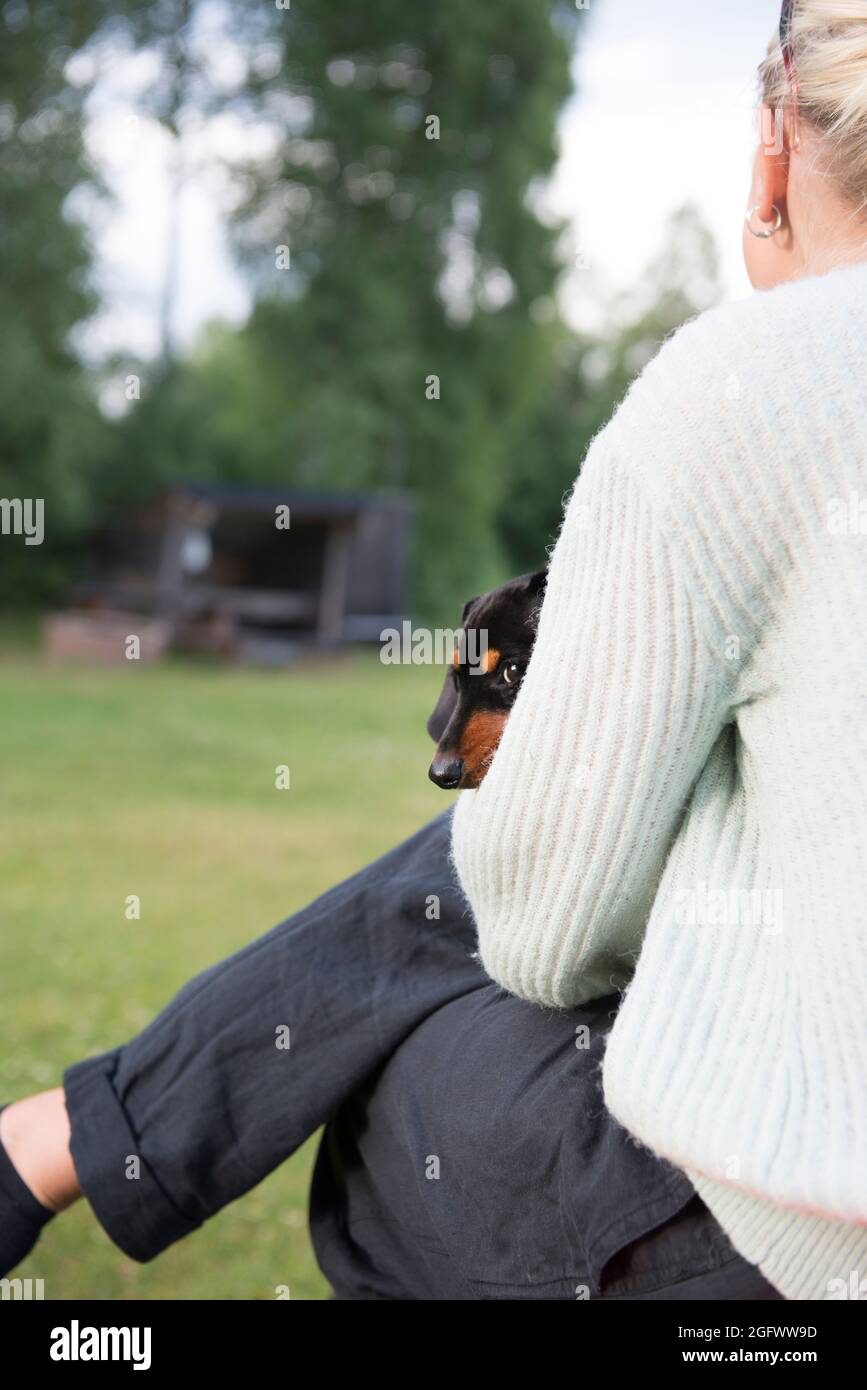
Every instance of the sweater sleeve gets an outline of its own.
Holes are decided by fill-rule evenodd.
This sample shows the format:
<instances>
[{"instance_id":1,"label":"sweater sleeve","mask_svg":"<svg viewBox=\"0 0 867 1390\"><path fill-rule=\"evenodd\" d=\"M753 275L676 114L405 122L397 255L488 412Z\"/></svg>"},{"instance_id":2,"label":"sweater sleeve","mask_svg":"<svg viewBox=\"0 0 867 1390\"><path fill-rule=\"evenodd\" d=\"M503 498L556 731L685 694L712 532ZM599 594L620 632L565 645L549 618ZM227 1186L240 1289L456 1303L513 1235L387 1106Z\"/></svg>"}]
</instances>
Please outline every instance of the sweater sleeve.
<instances>
[{"instance_id":1,"label":"sweater sleeve","mask_svg":"<svg viewBox=\"0 0 867 1390\"><path fill-rule=\"evenodd\" d=\"M674 544L664 533L631 465L602 432L591 448L570 499L552 557L535 647L503 737L481 788L460 795L454 818L452 852L458 876L476 919L481 961L492 978L512 993L544 1005L572 1006L622 987L631 974L665 861L698 774L731 715L723 661L711 647L700 607L679 569Z\"/></svg>"}]
</instances>

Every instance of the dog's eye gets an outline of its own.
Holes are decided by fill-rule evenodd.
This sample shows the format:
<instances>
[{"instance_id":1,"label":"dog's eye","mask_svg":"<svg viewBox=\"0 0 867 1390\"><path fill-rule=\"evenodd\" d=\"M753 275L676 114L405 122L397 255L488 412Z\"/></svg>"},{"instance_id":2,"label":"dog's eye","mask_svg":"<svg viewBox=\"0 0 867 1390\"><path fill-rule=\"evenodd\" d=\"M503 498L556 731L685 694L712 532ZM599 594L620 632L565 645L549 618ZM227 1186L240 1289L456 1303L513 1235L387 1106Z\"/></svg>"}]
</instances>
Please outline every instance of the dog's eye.
<instances>
[{"instance_id":1,"label":"dog's eye","mask_svg":"<svg viewBox=\"0 0 867 1390\"><path fill-rule=\"evenodd\" d=\"M519 684L523 674L524 668L524 663L515 660L504 663L501 674L503 682L507 685L511 686L515 686Z\"/></svg>"}]
</instances>

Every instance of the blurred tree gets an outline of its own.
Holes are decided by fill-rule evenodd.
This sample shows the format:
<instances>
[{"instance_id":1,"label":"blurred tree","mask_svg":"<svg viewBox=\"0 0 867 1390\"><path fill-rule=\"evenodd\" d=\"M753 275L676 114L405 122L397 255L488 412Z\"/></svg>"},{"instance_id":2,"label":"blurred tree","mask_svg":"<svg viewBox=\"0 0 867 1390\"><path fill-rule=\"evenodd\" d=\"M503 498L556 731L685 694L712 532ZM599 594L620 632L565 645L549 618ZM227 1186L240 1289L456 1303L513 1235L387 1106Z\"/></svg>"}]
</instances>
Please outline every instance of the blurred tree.
<instances>
[{"instance_id":1,"label":"blurred tree","mask_svg":"<svg viewBox=\"0 0 867 1390\"><path fill-rule=\"evenodd\" d=\"M235 169L236 239L259 294L255 312L240 340L214 334L171 392L144 402L129 424L124 449L141 463L129 471L142 479L156 438L165 446L160 466L221 470L219 475L352 488L407 487L419 502L417 597L421 609L449 620L462 596L503 575L507 566L494 522L501 504L514 434L535 404L550 369L549 341L530 309L553 294L558 274L557 228L545 225L534 211L534 191L556 161L556 117L569 91L576 11L567 0L511 1L473 9L454 0L419 7L383 0L355 9L341 0L319 0L315 7L266 8L239 0L233 8L236 41L247 65L242 92L262 155Z\"/></svg>"},{"instance_id":2,"label":"blurred tree","mask_svg":"<svg viewBox=\"0 0 867 1390\"><path fill-rule=\"evenodd\" d=\"M570 0L507 1L477 11L450 0L422 8L378 0L357 11L336 0L291 9L240 0L228 8L191 0L84 0L69 13L57 0L10 0L3 9L0 60L0 345L10 366L0 384L0 481L6 494L47 497L50 537L35 566L21 543L4 544L0 561L40 590L51 588L66 540L97 506L138 498L165 480L190 477L348 488L408 488L419 501L417 608L450 623L462 598L513 571L541 564L587 441L608 416L655 343L715 291L712 246L689 209L676 215L666 249L633 295L616 307L618 327L597 344L572 333L556 314L560 234L538 211L538 192L556 157L556 118L568 93L577 17ZM215 326L185 360L175 362L168 329L176 270L170 262L163 302L163 358L142 374L150 387L130 415L110 429L94 407L90 383L70 348L70 332L92 308L87 240L69 210L98 184L85 159L81 128L84 101L102 65L137 49L149 55L132 101L172 136L179 182L183 181L185 137L225 111L248 121L250 157L224 183L240 253L259 294L251 320L241 332Z\"/></svg>"},{"instance_id":3,"label":"blurred tree","mask_svg":"<svg viewBox=\"0 0 867 1390\"><path fill-rule=\"evenodd\" d=\"M687 205L670 214L664 233L663 247L633 288L610 304L608 333L592 338L569 332L559 323L551 328L556 365L525 424L513 454L508 504L499 513L500 532L515 572L537 567L559 532L563 499L572 486L592 437L607 423L632 381L669 335L686 320L719 300L721 291L717 253L713 238L694 207Z\"/></svg>"},{"instance_id":4,"label":"blurred tree","mask_svg":"<svg viewBox=\"0 0 867 1390\"><path fill-rule=\"evenodd\" d=\"M106 18L108 7L102 0L81 0L72 6L11 0L0 9L0 359L0 496L45 499L45 541L41 547L25 547L20 537L0 536L0 593L6 609L51 593L63 572L65 544L74 528L88 513L88 466L106 446L104 429L86 375L71 349L70 334L96 303L88 288L89 255L83 227L67 215L72 194L97 186L84 154L81 117L84 90L66 81L66 62Z\"/></svg>"},{"instance_id":5,"label":"blurred tree","mask_svg":"<svg viewBox=\"0 0 867 1390\"><path fill-rule=\"evenodd\" d=\"M242 79L225 73L220 57L229 47L241 73L247 72L243 55L256 46L256 8L246 0L235 0L239 12L232 22L212 0L120 0L98 36L104 56L110 62L137 52L146 54L148 62L124 95L125 106L157 123L169 138L168 167L169 202L165 263L159 309L160 359L151 376L164 388L170 380L176 355L172 321L181 270L179 257L181 200L193 166L201 173L202 160L189 154L190 137L201 133L205 121L248 99Z\"/></svg>"},{"instance_id":6,"label":"blurred tree","mask_svg":"<svg viewBox=\"0 0 867 1390\"><path fill-rule=\"evenodd\" d=\"M0 9L0 351L5 367L0 379L0 495L45 499L45 543L27 548L20 537L0 537L0 593L7 608L52 596L67 575L71 552L92 514L96 481L117 465L117 444L96 404L97 377L83 366L73 346L74 330L97 308L97 297L91 282L91 251L86 231L87 218L106 192L88 158L84 139L85 105L105 61L123 45L128 52L145 47L159 58L155 78L142 100L151 114L171 129L184 105L206 104L188 68L184 38L195 0L77 0L73 6L58 0L8 0ZM170 276L165 301L172 295Z\"/></svg>"}]
</instances>

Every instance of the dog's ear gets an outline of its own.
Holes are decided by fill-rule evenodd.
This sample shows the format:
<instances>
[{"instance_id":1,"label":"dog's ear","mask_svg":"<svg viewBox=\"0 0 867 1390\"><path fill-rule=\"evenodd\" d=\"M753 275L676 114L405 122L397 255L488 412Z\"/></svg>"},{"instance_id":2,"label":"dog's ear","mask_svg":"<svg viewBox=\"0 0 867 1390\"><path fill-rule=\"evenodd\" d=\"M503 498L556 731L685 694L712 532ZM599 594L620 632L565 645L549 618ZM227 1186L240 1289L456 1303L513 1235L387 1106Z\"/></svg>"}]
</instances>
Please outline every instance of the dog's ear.
<instances>
[{"instance_id":1,"label":"dog's ear","mask_svg":"<svg viewBox=\"0 0 867 1390\"><path fill-rule=\"evenodd\" d=\"M439 743L457 706L458 701L451 671L447 671L439 698L435 707L427 722L427 732L434 742ZM461 627L464 624L473 605L477 603L480 596L477 595L467 600L463 607L461 618Z\"/></svg>"},{"instance_id":2,"label":"dog's ear","mask_svg":"<svg viewBox=\"0 0 867 1390\"><path fill-rule=\"evenodd\" d=\"M536 599L541 599L544 595L547 579L547 570L541 570L531 574L526 577L525 590L529 597Z\"/></svg>"},{"instance_id":3,"label":"dog's ear","mask_svg":"<svg viewBox=\"0 0 867 1390\"><path fill-rule=\"evenodd\" d=\"M438 701L432 713L427 722L427 732L435 743L439 743L446 729L457 706L457 695L450 670L446 675Z\"/></svg>"}]
</instances>

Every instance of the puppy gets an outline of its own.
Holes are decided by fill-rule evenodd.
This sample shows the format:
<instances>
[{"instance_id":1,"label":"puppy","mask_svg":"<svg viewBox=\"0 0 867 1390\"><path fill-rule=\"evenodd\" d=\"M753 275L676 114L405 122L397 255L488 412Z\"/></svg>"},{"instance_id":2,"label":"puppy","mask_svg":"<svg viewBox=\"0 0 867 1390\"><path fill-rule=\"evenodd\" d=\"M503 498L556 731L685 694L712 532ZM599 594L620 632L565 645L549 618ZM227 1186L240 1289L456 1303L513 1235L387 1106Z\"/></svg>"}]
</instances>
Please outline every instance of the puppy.
<instances>
[{"instance_id":1,"label":"puppy","mask_svg":"<svg viewBox=\"0 0 867 1390\"><path fill-rule=\"evenodd\" d=\"M438 745L428 773L431 780L441 788L452 790L478 787L487 772L524 675L532 649L546 580L545 570L514 579L494 590L469 600L464 607L460 624L466 639L456 651L436 706L427 723L427 732ZM474 666L470 659L481 654L481 660Z\"/></svg>"}]
</instances>

